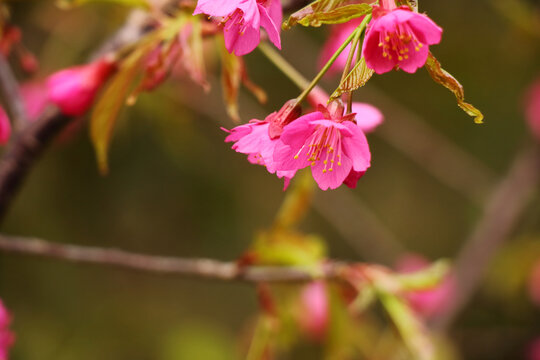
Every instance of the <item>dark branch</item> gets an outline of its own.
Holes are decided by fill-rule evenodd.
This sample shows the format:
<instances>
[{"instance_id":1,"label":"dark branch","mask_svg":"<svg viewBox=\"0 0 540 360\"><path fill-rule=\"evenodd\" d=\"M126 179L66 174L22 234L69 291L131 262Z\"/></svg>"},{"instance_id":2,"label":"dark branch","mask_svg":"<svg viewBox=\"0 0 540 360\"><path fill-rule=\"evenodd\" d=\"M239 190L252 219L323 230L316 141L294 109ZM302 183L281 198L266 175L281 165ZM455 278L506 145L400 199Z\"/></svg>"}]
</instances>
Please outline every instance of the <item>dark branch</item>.
<instances>
[{"instance_id":1,"label":"dark branch","mask_svg":"<svg viewBox=\"0 0 540 360\"><path fill-rule=\"evenodd\" d=\"M24 103L21 97L19 86L17 81L7 60L4 55L0 54L0 88L4 99L6 103L7 111L11 118L15 129L19 130L23 128L28 122L27 116Z\"/></svg>"},{"instance_id":2,"label":"dark branch","mask_svg":"<svg viewBox=\"0 0 540 360\"><path fill-rule=\"evenodd\" d=\"M340 277L346 264L335 262L325 264L318 275L313 272L313 268L293 267L263 267L259 266L241 267L233 262L224 262L208 259L189 259L172 257L154 256L133 253L120 250L51 243L40 239L5 236L0 235L0 251L58 259L71 262L102 265L139 271L167 275L165 274L226 281L267 282L303 282L321 278L331 279Z\"/></svg>"}]
</instances>

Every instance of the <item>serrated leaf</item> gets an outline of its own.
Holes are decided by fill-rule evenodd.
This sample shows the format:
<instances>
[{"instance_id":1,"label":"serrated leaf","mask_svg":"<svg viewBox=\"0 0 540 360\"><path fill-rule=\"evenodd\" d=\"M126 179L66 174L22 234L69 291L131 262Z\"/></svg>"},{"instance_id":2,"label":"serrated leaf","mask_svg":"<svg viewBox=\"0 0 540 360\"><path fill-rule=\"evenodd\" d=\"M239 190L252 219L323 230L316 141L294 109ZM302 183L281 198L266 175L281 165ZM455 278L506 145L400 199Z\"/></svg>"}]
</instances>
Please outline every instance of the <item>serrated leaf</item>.
<instances>
[{"instance_id":1,"label":"serrated leaf","mask_svg":"<svg viewBox=\"0 0 540 360\"><path fill-rule=\"evenodd\" d=\"M98 2L105 2L119 4L130 7L141 7L146 9L150 9L150 5L148 0L57 0L57 6L65 9L74 7L82 5L89 3Z\"/></svg>"},{"instance_id":2,"label":"serrated leaf","mask_svg":"<svg viewBox=\"0 0 540 360\"><path fill-rule=\"evenodd\" d=\"M359 4L347 4L349 0L317 0L291 15L287 21L283 25L283 29L288 29L297 24L308 26L318 27L324 24L335 24L344 23L352 19L357 18L370 13L372 9L370 5L365 3Z\"/></svg>"},{"instance_id":3,"label":"serrated leaf","mask_svg":"<svg viewBox=\"0 0 540 360\"><path fill-rule=\"evenodd\" d=\"M331 96L329 100L333 100L339 97L344 93L353 91L363 86L367 83L374 73L374 70L367 67L366 63L364 58L362 57L359 62L357 62L355 66L351 71L340 84Z\"/></svg>"},{"instance_id":4,"label":"serrated leaf","mask_svg":"<svg viewBox=\"0 0 540 360\"><path fill-rule=\"evenodd\" d=\"M221 79L224 99L228 115L234 122L240 122L240 118L238 110L238 99L239 89L242 78L243 66L241 58L234 55L228 52L222 40L221 49L222 68Z\"/></svg>"},{"instance_id":5,"label":"serrated leaf","mask_svg":"<svg viewBox=\"0 0 540 360\"><path fill-rule=\"evenodd\" d=\"M472 105L464 101L465 98L463 86L449 73L442 68L438 60L434 57L432 53L429 53L426 65L426 69L434 81L442 85L454 93L459 107L463 109L467 114L475 118L475 123L479 124L483 123L484 117L480 110L479 110Z\"/></svg>"},{"instance_id":6,"label":"serrated leaf","mask_svg":"<svg viewBox=\"0 0 540 360\"><path fill-rule=\"evenodd\" d=\"M418 12L418 1L416 0L396 0L396 5L399 6L405 5L410 7L414 12Z\"/></svg>"},{"instance_id":7,"label":"serrated leaf","mask_svg":"<svg viewBox=\"0 0 540 360\"><path fill-rule=\"evenodd\" d=\"M115 123L121 109L125 103L130 92L131 86L139 69L141 60L147 52L148 46L141 46L126 58L121 64L117 73L107 86L95 106L91 117L90 128L91 139L95 149L99 169L102 174L108 174L108 150L112 135Z\"/></svg>"}]
</instances>

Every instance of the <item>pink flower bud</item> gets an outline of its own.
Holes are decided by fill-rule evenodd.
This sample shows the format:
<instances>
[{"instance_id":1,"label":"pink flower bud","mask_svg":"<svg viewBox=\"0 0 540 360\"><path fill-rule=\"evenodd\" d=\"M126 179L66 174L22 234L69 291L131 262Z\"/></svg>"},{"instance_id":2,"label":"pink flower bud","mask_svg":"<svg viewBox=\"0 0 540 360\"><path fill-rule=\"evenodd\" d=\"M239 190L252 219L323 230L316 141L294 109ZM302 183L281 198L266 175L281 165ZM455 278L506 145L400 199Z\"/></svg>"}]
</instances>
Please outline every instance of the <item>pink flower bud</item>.
<instances>
[{"instance_id":1,"label":"pink flower bud","mask_svg":"<svg viewBox=\"0 0 540 360\"><path fill-rule=\"evenodd\" d=\"M13 334L7 329L11 321L11 317L7 310L0 299L0 360L8 360L8 352L9 348L14 344L15 338Z\"/></svg>"},{"instance_id":2,"label":"pink flower bud","mask_svg":"<svg viewBox=\"0 0 540 360\"><path fill-rule=\"evenodd\" d=\"M49 99L60 108L65 115L74 116L78 116L84 114L91 106L97 93L101 87L115 68L115 64L109 60L102 59L90 64L74 67L59 71L49 77L47 83L49 94Z\"/></svg>"},{"instance_id":3,"label":"pink flower bud","mask_svg":"<svg viewBox=\"0 0 540 360\"><path fill-rule=\"evenodd\" d=\"M309 337L315 340L319 341L323 340L328 328L329 322L329 306L325 283L321 281L316 281L305 286L302 291L300 297L300 305L298 317L299 325L303 332Z\"/></svg>"},{"instance_id":4,"label":"pink flower bud","mask_svg":"<svg viewBox=\"0 0 540 360\"><path fill-rule=\"evenodd\" d=\"M9 118L7 114L4 109L0 106L0 145L5 145L9 141L11 134L11 126Z\"/></svg>"},{"instance_id":5,"label":"pink flower bud","mask_svg":"<svg viewBox=\"0 0 540 360\"><path fill-rule=\"evenodd\" d=\"M283 131L284 126L285 126L300 116L302 111L300 106L295 99L286 102L283 106L278 112L270 114L266 119L269 123L269 127L268 131L271 139L274 139L279 137Z\"/></svg>"}]
</instances>

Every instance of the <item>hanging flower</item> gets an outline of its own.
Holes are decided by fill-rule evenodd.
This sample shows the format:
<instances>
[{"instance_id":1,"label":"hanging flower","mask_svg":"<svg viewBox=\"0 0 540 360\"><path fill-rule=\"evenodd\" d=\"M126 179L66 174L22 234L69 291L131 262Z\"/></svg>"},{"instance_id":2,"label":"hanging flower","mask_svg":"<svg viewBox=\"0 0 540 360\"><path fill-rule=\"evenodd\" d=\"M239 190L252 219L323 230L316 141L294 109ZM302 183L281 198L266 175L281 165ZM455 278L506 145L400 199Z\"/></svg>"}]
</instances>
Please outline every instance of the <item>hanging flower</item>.
<instances>
[{"instance_id":1,"label":"hanging flower","mask_svg":"<svg viewBox=\"0 0 540 360\"><path fill-rule=\"evenodd\" d=\"M274 151L279 142L279 137L282 132L284 127L299 116L301 110L294 100L290 100L278 111L267 116L265 120L252 119L248 124L241 125L236 127L231 130L222 129L230 134L226 137L225 142L234 142L232 149L238 152L243 153L248 155L248 161L253 164L265 166L270 173L276 173L277 177L285 179L285 188L287 188L289 182L296 172L295 170L284 170L277 171L274 159Z\"/></svg>"},{"instance_id":2,"label":"hanging flower","mask_svg":"<svg viewBox=\"0 0 540 360\"><path fill-rule=\"evenodd\" d=\"M334 189L340 186L349 176L351 172L356 172L349 184L360 178L370 165L371 156L365 135L358 125L353 121L356 114L349 114L343 117L343 105L334 101L329 109L319 105L318 111L302 116L285 127L274 152L274 160L278 170L288 171L301 169L310 166L314 179L322 190Z\"/></svg>"},{"instance_id":3,"label":"hanging flower","mask_svg":"<svg viewBox=\"0 0 540 360\"><path fill-rule=\"evenodd\" d=\"M101 87L115 68L115 63L107 59L102 59L86 65L78 66L59 71L48 78L47 83L50 101L58 106L64 115L77 116L84 114L92 106L95 96Z\"/></svg>"},{"instance_id":4,"label":"hanging flower","mask_svg":"<svg viewBox=\"0 0 540 360\"><path fill-rule=\"evenodd\" d=\"M394 0L381 1L381 6L374 6L373 19L368 26L363 46L362 53L366 61L367 66L379 74L385 73L397 68L409 73L413 73L419 68L425 65L429 51L428 46L437 44L441 41L442 29L426 15L413 12L408 6L396 7Z\"/></svg>"},{"instance_id":5,"label":"hanging flower","mask_svg":"<svg viewBox=\"0 0 540 360\"><path fill-rule=\"evenodd\" d=\"M260 27L264 28L270 40L276 47L281 48L280 29L282 18L282 10L280 0L199 0L193 15L204 14L214 17L224 25L224 30L225 44L228 51L238 56L248 54L256 48L260 41Z\"/></svg>"}]
</instances>

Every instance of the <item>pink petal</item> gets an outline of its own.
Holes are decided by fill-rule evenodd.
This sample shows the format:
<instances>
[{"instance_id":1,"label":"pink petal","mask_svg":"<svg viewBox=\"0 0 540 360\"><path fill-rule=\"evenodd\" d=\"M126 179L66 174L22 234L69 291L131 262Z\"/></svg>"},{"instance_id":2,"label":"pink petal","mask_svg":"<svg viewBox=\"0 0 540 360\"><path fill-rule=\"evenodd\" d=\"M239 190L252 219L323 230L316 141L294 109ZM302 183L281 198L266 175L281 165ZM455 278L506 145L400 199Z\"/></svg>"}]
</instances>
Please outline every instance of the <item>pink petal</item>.
<instances>
[{"instance_id":1,"label":"pink petal","mask_svg":"<svg viewBox=\"0 0 540 360\"><path fill-rule=\"evenodd\" d=\"M202 14L206 14L211 16L220 17L225 17L236 10L241 1L237 0L218 1L214 0L198 0L196 8L193 15Z\"/></svg>"},{"instance_id":2,"label":"pink petal","mask_svg":"<svg viewBox=\"0 0 540 360\"><path fill-rule=\"evenodd\" d=\"M228 21L224 28L224 34L226 47L229 52L238 56L242 56L248 54L256 48L260 41L260 32L259 27L254 27L248 26L242 29L242 25Z\"/></svg>"},{"instance_id":3,"label":"pink petal","mask_svg":"<svg viewBox=\"0 0 540 360\"><path fill-rule=\"evenodd\" d=\"M324 170L326 166L322 161L317 161L314 166L311 167L313 177L319 186L321 190L335 189L342 185L344 181L350 173L352 166L352 162L349 158L345 156L341 158L341 166L335 163L333 167L333 171Z\"/></svg>"},{"instance_id":4,"label":"pink petal","mask_svg":"<svg viewBox=\"0 0 540 360\"><path fill-rule=\"evenodd\" d=\"M356 114L356 117L355 117L357 124L364 133L368 133L374 131L376 127L382 124L384 117L381 111L376 107L366 103L354 102L352 104L352 112Z\"/></svg>"},{"instance_id":5,"label":"pink petal","mask_svg":"<svg viewBox=\"0 0 540 360\"><path fill-rule=\"evenodd\" d=\"M259 4L260 17L261 21L261 25L266 31L268 35L271 42L279 49L281 49L281 42L279 29L277 28L275 24L270 17L267 11L263 6Z\"/></svg>"},{"instance_id":6,"label":"pink petal","mask_svg":"<svg viewBox=\"0 0 540 360\"><path fill-rule=\"evenodd\" d=\"M8 116L4 109L0 106L0 145L4 145L7 144L10 138L11 134L11 124Z\"/></svg>"},{"instance_id":7,"label":"pink petal","mask_svg":"<svg viewBox=\"0 0 540 360\"><path fill-rule=\"evenodd\" d=\"M343 137L342 139L344 152L352 161L354 171L366 171L370 166L371 155L366 137L357 124L347 121L343 124L345 124L354 135L350 137Z\"/></svg>"}]
</instances>

